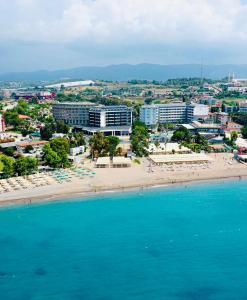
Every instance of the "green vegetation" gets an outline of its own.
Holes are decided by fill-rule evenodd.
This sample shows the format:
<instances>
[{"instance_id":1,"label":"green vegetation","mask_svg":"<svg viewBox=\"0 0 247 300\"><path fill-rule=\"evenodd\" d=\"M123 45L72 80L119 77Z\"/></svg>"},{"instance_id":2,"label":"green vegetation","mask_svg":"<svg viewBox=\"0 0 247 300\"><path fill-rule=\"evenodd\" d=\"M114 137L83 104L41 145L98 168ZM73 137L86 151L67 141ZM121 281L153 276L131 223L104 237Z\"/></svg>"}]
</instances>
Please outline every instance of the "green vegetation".
<instances>
[{"instance_id":1,"label":"green vegetation","mask_svg":"<svg viewBox=\"0 0 247 300\"><path fill-rule=\"evenodd\" d=\"M43 159L46 165L47 165L53 168L66 168L70 166L70 163L68 157L69 149L70 147L69 142L67 138L58 138L51 140L49 143L44 146L43 151Z\"/></svg>"},{"instance_id":2,"label":"green vegetation","mask_svg":"<svg viewBox=\"0 0 247 300\"><path fill-rule=\"evenodd\" d=\"M120 139L118 137L114 136L110 136L106 138L107 140L106 144L107 146L107 151L109 154L110 158L113 158L116 154L117 146L119 145L120 141Z\"/></svg>"},{"instance_id":3,"label":"green vegetation","mask_svg":"<svg viewBox=\"0 0 247 300\"><path fill-rule=\"evenodd\" d=\"M25 157L21 156L15 159L10 157L3 154L0 157L1 166L4 178L8 178L13 176L16 174L19 176L29 175L38 171L38 162L36 158L29 157Z\"/></svg>"},{"instance_id":4,"label":"green vegetation","mask_svg":"<svg viewBox=\"0 0 247 300\"><path fill-rule=\"evenodd\" d=\"M1 152L6 155L12 157L14 156L15 151L13 147L2 148L0 147Z\"/></svg>"},{"instance_id":5,"label":"green vegetation","mask_svg":"<svg viewBox=\"0 0 247 300\"><path fill-rule=\"evenodd\" d=\"M247 138L247 125L245 125L242 129L241 131L243 138Z\"/></svg>"},{"instance_id":6,"label":"green vegetation","mask_svg":"<svg viewBox=\"0 0 247 300\"><path fill-rule=\"evenodd\" d=\"M83 145L85 145L85 140L83 134L79 132L80 133L72 133L68 134L68 136L52 139L49 143L44 146L43 151L43 159L46 165L47 165L53 168L65 168L70 167L70 163L68 157L70 147L71 148L77 147Z\"/></svg>"},{"instance_id":7,"label":"green vegetation","mask_svg":"<svg viewBox=\"0 0 247 300\"><path fill-rule=\"evenodd\" d=\"M101 156L108 156L108 154L111 158L117 154L118 154L119 156L121 147L117 149L118 144L119 146L120 141L118 137L112 136L105 137L102 133L97 133L91 137L89 141L90 150L91 156L93 159Z\"/></svg>"},{"instance_id":8,"label":"green vegetation","mask_svg":"<svg viewBox=\"0 0 247 300\"><path fill-rule=\"evenodd\" d=\"M138 159L136 157L133 161L134 163L140 165L141 163L142 162Z\"/></svg>"},{"instance_id":9,"label":"green vegetation","mask_svg":"<svg viewBox=\"0 0 247 300\"><path fill-rule=\"evenodd\" d=\"M21 156L16 159L14 165L14 169L15 173L19 176L29 175L33 173L37 172L38 168L38 162L36 158L31 157L27 157Z\"/></svg>"},{"instance_id":10,"label":"green vegetation","mask_svg":"<svg viewBox=\"0 0 247 300\"><path fill-rule=\"evenodd\" d=\"M159 124L157 130L159 132L163 132L169 130L174 130L176 127L176 125L171 123L167 123L163 124Z\"/></svg>"},{"instance_id":11,"label":"green vegetation","mask_svg":"<svg viewBox=\"0 0 247 300\"><path fill-rule=\"evenodd\" d=\"M4 178L8 178L14 175L15 167L14 168L15 161L14 159L5 155L1 155L0 158L1 163L2 167L3 176Z\"/></svg>"},{"instance_id":12,"label":"green vegetation","mask_svg":"<svg viewBox=\"0 0 247 300\"><path fill-rule=\"evenodd\" d=\"M192 140L192 135L189 130L183 127L181 127L174 132L172 137L171 140L175 142L185 142L190 143Z\"/></svg>"},{"instance_id":13,"label":"green vegetation","mask_svg":"<svg viewBox=\"0 0 247 300\"><path fill-rule=\"evenodd\" d=\"M33 146L31 145L29 145L25 147L25 153L29 153L34 150Z\"/></svg>"},{"instance_id":14,"label":"green vegetation","mask_svg":"<svg viewBox=\"0 0 247 300\"><path fill-rule=\"evenodd\" d=\"M148 149L148 142L149 136L147 126L143 123L138 121L134 123L131 136L130 139L131 141L132 151L139 157L147 156L148 154L147 147Z\"/></svg>"},{"instance_id":15,"label":"green vegetation","mask_svg":"<svg viewBox=\"0 0 247 300\"><path fill-rule=\"evenodd\" d=\"M53 134L56 133L61 133L66 134L69 132L70 128L64 121L60 120L55 122L53 119L49 119L51 120L47 120L44 127L40 128L40 134L42 139L45 140L49 140L51 139Z\"/></svg>"},{"instance_id":16,"label":"green vegetation","mask_svg":"<svg viewBox=\"0 0 247 300\"><path fill-rule=\"evenodd\" d=\"M177 142L186 147L190 149L195 152L199 152L203 150L206 151L210 151L210 147L206 138L198 133L194 135L190 133L191 132L187 129L182 127L178 129L174 132L174 133L171 140L175 142Z\"/></svg>"},{"instance_id":17,"label":"green vegetation","mask_svg":"<svg viewBox=\"0 0 247 300\"><path fill-rule=\"evenodd\" d=\"M69 140L70 148L73 148L81 146L86 145L86 142L84 136L82 132L76 132L74 133L69 133L67 136L68 142Z\"/></svg>"}]
</instances>

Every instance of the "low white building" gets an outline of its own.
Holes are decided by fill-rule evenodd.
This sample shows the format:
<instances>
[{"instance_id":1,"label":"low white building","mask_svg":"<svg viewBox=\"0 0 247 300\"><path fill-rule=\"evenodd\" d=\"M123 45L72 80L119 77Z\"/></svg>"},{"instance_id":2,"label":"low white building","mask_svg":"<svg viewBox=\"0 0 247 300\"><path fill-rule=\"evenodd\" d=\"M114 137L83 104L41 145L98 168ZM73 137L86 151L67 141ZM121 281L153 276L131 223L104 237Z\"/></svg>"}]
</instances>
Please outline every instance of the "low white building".
<instances>
[{"instance_id":1,"label":"low white building","mask_svg":"<svg viewBox=\"0 0 247 300\"><path fill-rule=\"evenodd\" d=\"M81 154L83 154L85 151L85 146L78 146L80 147L70 148L70 154L71 156L75 156Z\"/></svg>"},{"instance_id":2,"label":"low white building","mask_svg":"<svg viewBox=\"0 0 247 300\"><path fill-rule=\"evenodd\" d=\"M52 135L52 139L58 138L62 138L66 135L62 133L55 133L53 134Z\"/></svg>"},{"instance_id":3,"label":"low white building","mask_svg":"<svg viewBox=\"0 0 247 300\"><path fill-rule=\"evenodd\" d=\"M47 85L46 88L50 88L61 89L61 87L66 87L64 88L71 87L87 86L91 86L95 85L95 82L91 80L86 80L82 81L78 81L68 82L63 82L56 84Z\"/></svg>"},{"instance_id":4,"label":"low white building","mask_svg":"<svg viewBox=\"0 0 247 300\"><path fill-rule=\"evenodd\" d=\"M203 119L207 118L209 114L209 106L202 104L195 104L194 111L194 120Z\"/></svg>"},{"instance_id":5,"label":"low white building","mask_svg":"<svg viewBox=\"0 0 247 300\"><path fill-rule=\"evenodd\" d=\"M178 144L179 143L161 143L157 146L156 147L154 143L152 143L149 145L148 152L151 154L156 154L154 155L163 154L171 154L175 153L184 154L193 152L188 148Z\"/></svg>"},{"instance_id":6,"label":"low white building","mask_svg":"<svg viewBox=\"0 0 247 300\"><path fill-rule=\"evenodd\" d=\"M183 154L163 155L150 155L149 157L153 164L158 165L162 165L167 164L165 165L182 164L199 164L208 163L212 161L212 158L204 154L194 153L190 153L192 154Z\"/></svg>"}]
</instances>

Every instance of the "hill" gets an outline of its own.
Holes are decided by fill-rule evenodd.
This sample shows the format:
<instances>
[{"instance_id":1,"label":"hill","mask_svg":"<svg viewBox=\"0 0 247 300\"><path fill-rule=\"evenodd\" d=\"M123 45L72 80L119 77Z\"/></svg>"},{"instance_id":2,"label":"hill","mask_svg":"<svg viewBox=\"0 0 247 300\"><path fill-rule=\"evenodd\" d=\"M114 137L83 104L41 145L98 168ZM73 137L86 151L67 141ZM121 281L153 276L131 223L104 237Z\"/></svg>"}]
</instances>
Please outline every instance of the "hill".
<instances>
[{"instance_id":1,"label":"hill","mask_svg":"<svg viewBox=\"0 0 247 300\"><path fill-rule=\"evenodd\" d=\"M46 81L66 79L79 79L102 80L124 81L133 79L146 80L163 80L179 78L200 77L201 71L201 66L198 64L170 65L146 64L131 65L127 64L123 64L119 65L113 65L102 67L82 67L70 69L50 71L42 70L40 71L8 73L0 74L0 81L5 81L28 80L38 81L42 80ZM247 65L207 65L203 67L203 77L213 79L221 79L228 76L229 72L234 72L237 78L247 77Z\"/></svg>"}]
</instances>

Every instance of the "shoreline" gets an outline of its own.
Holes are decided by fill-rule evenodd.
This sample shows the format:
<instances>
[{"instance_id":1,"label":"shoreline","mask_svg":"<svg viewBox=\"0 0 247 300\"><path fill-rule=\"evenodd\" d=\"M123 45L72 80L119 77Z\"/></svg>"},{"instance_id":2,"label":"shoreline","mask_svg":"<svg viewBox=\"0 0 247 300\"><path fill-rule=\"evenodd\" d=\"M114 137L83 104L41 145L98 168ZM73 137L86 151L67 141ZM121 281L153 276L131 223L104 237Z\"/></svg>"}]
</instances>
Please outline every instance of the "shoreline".
<instances>
[{"instance_id":1,"label":"shoreline","mask_svg":"<svg viewBox=\"0 0 247 300\"><path fill-rule=\"evenodd\" d=\"M191 185L203 183L211 183L219 181L230 180L247 180L247 175L236 175L230 174L225 176L211 176L198 178L178 180L162 180L156 183L154 182L142 184L124 185L119 185L115 187L98 187L96 186L88 190L76 191L65 192L59 193L54 193L41 196L31 196L27 198L18 198L14 197L9 199L0 201L0 209L4 208L19 207L17 206L40 204L45 204L57 202L74 201L87 201L92 200L92 198L98 195L103 195L124 192L139 191L148 190L158 188L171 188L172 186L177 187L187 185Z\"/></svg>"}]
</instances>

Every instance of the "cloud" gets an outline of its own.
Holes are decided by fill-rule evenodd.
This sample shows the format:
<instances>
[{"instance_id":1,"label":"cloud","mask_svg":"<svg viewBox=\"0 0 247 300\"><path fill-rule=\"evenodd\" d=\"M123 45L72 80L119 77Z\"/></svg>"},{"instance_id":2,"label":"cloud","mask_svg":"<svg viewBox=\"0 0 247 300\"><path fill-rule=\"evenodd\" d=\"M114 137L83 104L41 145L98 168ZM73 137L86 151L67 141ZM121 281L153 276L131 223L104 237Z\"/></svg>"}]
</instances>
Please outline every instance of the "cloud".
<instances>
[{"instance_id":1,"label":"cloud","mask_svg":"<svg viewBox=\"0 0 247 300\"><path fill-rule=\"evenodd\" d=\"M102 0L0 0L0 53L5 53L0 59L0 71L4 69L56 68L80 65L94 65L98 64L151 62L168 64L200 62L201 56L205 57L205 63L236 63L246 62L245 55L247 48L247 0Z\"/></svg>"},{"instance_id":2,"label":"cloud","mask_svg":"<svg viewBox=\"0 0 247 300\"><path fill-rule=\"evenodd\" d=\"M101 44L117 43L122 44L145 42L155 42L163 44L189 42L217 42L226 42L234 38L239 42L244 42L247 35L247 24L246 20L247 6L243 1L237 0L157 0L153 1L147 0L64 0L14 0L10 1L0 0L1 8L0 12L2 29L0 34L1 38L60 43L70 43L78 40L91 41Z\"/></svg>"}]
</instances>

